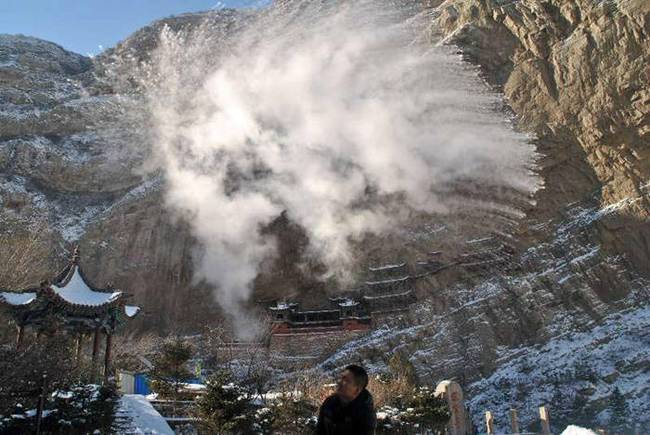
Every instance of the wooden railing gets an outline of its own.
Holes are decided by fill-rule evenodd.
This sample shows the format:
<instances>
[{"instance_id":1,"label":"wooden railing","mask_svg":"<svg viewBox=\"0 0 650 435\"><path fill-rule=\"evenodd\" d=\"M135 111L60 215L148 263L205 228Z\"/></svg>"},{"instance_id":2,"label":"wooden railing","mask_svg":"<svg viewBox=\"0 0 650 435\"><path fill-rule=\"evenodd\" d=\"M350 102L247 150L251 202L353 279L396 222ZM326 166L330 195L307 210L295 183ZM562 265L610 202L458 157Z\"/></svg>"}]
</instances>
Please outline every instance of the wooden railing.
<instances>
[{"instance_id":1,"label":"wooden railing","mask_svg":"<svg viewBox=\"0 0 650 435\"><path fill-rule=\"evenodd\" d=\"M518 421L518 414L516 409L510 409L509 415L511 432L507 433L514 435L531 435L536 434L547 435L551 435L550 424L550 414L548 408L544 406L539 407L539 412L541 432L521 432ZM494 429L494 416L491 411L486 411L485 415L487 434L492 435L496 433ZM600 435L607 435L607 431L604 429L596 429L596 433ZM641 435L640 426L636 425L634 432L634 435Z\"/></svg>"}]
</instances>

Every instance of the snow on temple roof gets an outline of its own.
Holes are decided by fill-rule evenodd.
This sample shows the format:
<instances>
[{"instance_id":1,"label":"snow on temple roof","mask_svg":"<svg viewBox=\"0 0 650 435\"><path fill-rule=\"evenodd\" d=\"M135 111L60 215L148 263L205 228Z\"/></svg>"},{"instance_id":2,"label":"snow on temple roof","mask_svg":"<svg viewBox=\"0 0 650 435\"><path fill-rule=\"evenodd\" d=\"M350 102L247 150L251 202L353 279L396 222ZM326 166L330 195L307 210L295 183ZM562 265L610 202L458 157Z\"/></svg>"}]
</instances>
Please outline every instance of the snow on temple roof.
<instances>
[{"instance_id":1,"label":"snow on temple roof","mask_svg":"<svg viewBox=\"0 0 650 435\"><path fill-rule=\"evenodd\" d=\"M36 292L25 292L21 293L11 292L0 292L0 300L10 305L26 305L30 303L36 299Z\"/></svg>"},{"instance_id":2,"label":"snow on temple roof","mask_svg":"<svg viewBox=\"0 0 650 435\"><path fill-rule=\"evenodd\" d=\"M359 305L359 302L350 299L346 299L339 303L339 306L344 307L350 307L354 306Z\"/></svg>"},{"instance_id":3,"label":"snow on temple roof","mask_svg":"<svg viewBox=\"0 0 650 435\"><path fill-rule=\"evenodd\" d=\"M382 299L397 298L407 296L411 294L411 290L407 290L407 291L401 293L384 295L370 296L364 295L363 298L365 300L377 300Z\"/></svg>"},{"instance_id":4,"label":"snow on temple roof","mask_svg":"<svg viewBox=\"0 0 650 435\"><path fill-rule=\"evenodd\" d=\"M380 266L370 267L369 266L369 270L374 272L378 271L382 271L394 269L402 268L406 266L405 262L397 264L389 264Z\"/></svg>"},{"instance_id":5,"label":"snow on temple roof","mask_svg":"<svg viewBox=\"0 0 650 435\"><path fill-rule=\"evenodd\" d=\"M136 306L131 306L127 305L124 307L126 316L131 318L136 316L140 310L140 307Z\"/></svg>"},{"instance_id":6,"label":"snow on temple roof","mask_svg":"<svg viewBox=\"0 0 650 435\"><path fill-rule=\"evenodd\" d=\"M479 238L465 241L466 244L475 244L489 241L493 239L495 237L491 236L489 236L487 237Z\"/></svg>"},{"instance_id":7,"label":"snow on temple roof","mask_svg":"<svg viewBox=\"0 0 650 435\"><path fill-rule=\"evenodd\" d=\"M67 326L71 326L76 329L85 328L95 329L101 327L108 331L114 331L123 321L137 316L141 309L133 305L125 305L127 294L110 288L105 290L95 288L86 282L83 271L79 265L79 250L76 248L69 264L54 280L52 285L47 281L42 282L39 287L34 287L21 292L14 292L4 291L0 292L0 308L8 309L10 315L22 325L30 325L38 328L49 312L62 316L62 320Z\"/></svg>"},{"instance_id":8,"label":"snow on temple roof","mask_svg":"<svg viewBox=\"0 0 650 435\"><path fill-rule=\"evenodd\" d=\"M408 276L403 277L395 279L391 279L379 281L366 281L365 284L370 286L374 285L378 285L396 283L403 282L408 280L412 277Z\"/></svg>"},{"instance_id":9,"label":"snow on temple roof","mask_svg":"<svg viewBox=\"0 0 650 435\"><path fill-rule=\"evenodd\" d=\"M122 291L108 292L99 292L91 289L89 285L84 281L80 273L77 264L71 266L73 270L71 278L62 286L52 285L51 288L55 293L67 302L78 305L95 306L105 305L119 299L122 294Z\"/></svg>"},{"instance_id":10,"label":"snow on temple roof","mask_svg":"<svg viewBox=\"0 0 650 435\"><path fill-rule=\"evenodd\" d=\"M284 310L296 307L298 305L295 303L289 303L283 302L279 302L274 306L269 307L270 310Z\"/></svg>"}]
</instances>

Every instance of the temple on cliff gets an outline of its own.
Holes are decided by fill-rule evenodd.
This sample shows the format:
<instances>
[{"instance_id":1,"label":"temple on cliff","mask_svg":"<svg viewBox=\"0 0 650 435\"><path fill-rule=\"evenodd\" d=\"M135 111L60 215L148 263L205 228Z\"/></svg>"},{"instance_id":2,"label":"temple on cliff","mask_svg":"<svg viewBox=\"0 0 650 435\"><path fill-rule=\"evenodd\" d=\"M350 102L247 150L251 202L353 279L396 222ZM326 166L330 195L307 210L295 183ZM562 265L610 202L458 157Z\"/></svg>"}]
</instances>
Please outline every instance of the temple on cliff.
<instances>
[{"instance_id":1,"label":"temple on cliff","mask_svg":"<svg viewBox=\"0 0 650 435\"><path fill-rule=\"evenodd\" d=\"M370 317L361 308L359 302L348 299L331 299L332 308L319 310L300 310L298 304L294 303L279 302L269 308L273 316L271 334L304 332L305 333L326 332L340 330L357 331L370 329Z\"/></svg>"},{"instance_id":2,"label":"temple on cliff","mask_svg":"<svg viewBox=\"0 0 650 435\"><path fill-rule=\"evenodd\" d=\"M370 313L383 313L401 311L408 309L409 305L416 301L415 292L415 277L411 275L407 263L399 263L373 267L369 267L369 275L360 291L360 299L365 309Z\"/></svg>"},{"instance_id":3,"label":"temple on cliff","mask_svg":"<svg viewBox=\"0 0 650 435\"><path fill-rule=\"evenodd\" d=\"M279 302L268 308L272 315L271 334L304 333L314 333L328 331L363 331L371 328L373 316L389 313L395 313L408 310L409 306L416 301L415 288L415 280L424 274L412 274L409 267L406 263L399 263L372 267L368 268L368 278L360 287L343 293L339 296L329 298L329 307L319 310L301 311L297 303ZM427 268L432 270L430 262L426 261ZM423 269L421 264L418 268Z\"/></svg>"},{"instance_id":4,"label":"temple on cliff","mask_svg":"<svg viewBox=\"0 0 650 435\"><path fill-rule=\"evenodd\" d=\"M521 266L513 260L515 251L513 247L501 240L496 235L482 238L471 240L465 242L466 246L470 249L454 258L455 264L464 269L470 270L474 273L481 272L489 272L495 269L504 271L517 269Z\"/></svg>"},{"instance_id":5,"label":"temple on cliff","mask_svg":"<svg viewBox=\"0 0 650 435\"><path fill-rule=\"evenodd\" d=\"M79 263L79 251L76 247L67 266L51 282L45 281L40 286L20 291L0 291L0 307L11 316L17 326L16 347L20 348L25 339L25 332L27 328L35 332L37 337L65 332L76 337L76 354L79 358L85 335L93 337L92 357L93 367L97 366L101 336L105 336L104 367L104 376L110 375L112 336L126 321L135 317L140 311L140 307L126 304L128 297L126 293L111 286L101 289L90 285Z\"/></svg>"}]
</instances>

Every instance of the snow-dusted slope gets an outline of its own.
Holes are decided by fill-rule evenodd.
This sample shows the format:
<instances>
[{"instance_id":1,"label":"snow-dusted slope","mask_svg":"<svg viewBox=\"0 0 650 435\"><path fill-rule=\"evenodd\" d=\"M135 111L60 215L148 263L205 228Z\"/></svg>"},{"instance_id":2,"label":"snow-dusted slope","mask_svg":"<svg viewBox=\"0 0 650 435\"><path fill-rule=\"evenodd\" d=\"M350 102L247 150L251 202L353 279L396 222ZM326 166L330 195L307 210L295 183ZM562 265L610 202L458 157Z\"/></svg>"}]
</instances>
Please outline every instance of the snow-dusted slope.
<instances>
[{"instance_id":1,"label":"snow-dusted slope","mask_svg":"<svg viewBox=\"0 0 650 435\"><path fill-rule=\"evenodd\" d=\"M127 94L117 94L102 83L96 72L102 67L97 61L65 50L55 44L26 36L0 35L0 205L0 233L21 240L30 231L40 243L46 244L52 258L37 264L54 264L51 270L30 270L30 275L51 279L69 253L72 244L81 243L83 261L93 282L100 286L110 282L129 290L140 303L149 289L162 292L150 306L157 314L176 309L160 307L166 303L179 306L170 299L165 300L166 289L177 286L183 265L188 263L186 246L190 238L163 210L161 178L154 174L145 176L140 169L147 146L147 130L138 98ZM12 283L4 282L0 287L10 287ZM157 267L143 267L152 264Z\"/></svg>"},{"instance_id":2,"label":"snow-dusted slope","mask_svg":"<svg viewBox=\"0 0 650 435\"><path fill-rule=\"evenodd\" d=\"M127 98L111 95L91 95L92 63L90 59L67 51L54 44L34 38L22 36L0 35L0 75L3 79L0 90L0 200L4 206L0 215L0 221L17 221L27 226L36 221L45 222L67 242L79 240L88 224L119 198L142 183L141 178L133 172L141 160L125 147L133 137L124 130L128 123L124 118L125 109L134 103Z\"/></svg>"},{"instance_id":3,"label":"snow-dusted slope","mask_svg":"<svg viewBox=\"0 0 650 435\"><path fill-rule=\"evenodd\" d=\"M547 405L555 419L564 419L569 415L587 411L579 407L592 407L594 416L591 427L607 426L612 411L604 406L617 386L626 398L631 416L635 416L637 423L650 425L650 305L640 308L633 308L610 315L599 322L590 322L578 328L562 328L562 332L544 345L497 349L497 359L498 369L488 377L471 384L468 390L475 423L480 426L483 422L482 411L491 410L496 417L496 426L505 431L508 425L508 410L513 407L519 409L521 421L527 426L537 419L537 406ZM551 326L561 327L571 321L558 317ZM586 405L580 404L580 396L584 396Z\"/></svg>"},{"instance_id":4,"label":"snow-dusted slope","mask_svg":"<svg viewBox=\"0 0 650 435\"><path fill-rule=\"evenodd\" d=\"M497 269L474 285L441 289L436 297L421 303L413 318L416 324L405 328L384 325L361 339L349 343L321 364L322 369L331 370L361 359L373 372L386 370L386 356L399 351L413 364L421 381L434 384L445 378L454 377L466 388L475 423L481 428L485 410L493 411L498 427L506 429L508 408L518 408L524 425L534 424L538 405L547 404L551 410L555 429L559 430L582 412L589 427L606 426L609 421L608 399L615 387L619 388L640 424L650 425L650 367L650 282L630 272L622 259L601 253L593 232L600 220L634 202L636 198L629 198L615 205L600 209L588 204L574 204L565 211L566 220L531 223L533 230L542 230L553 234L548 240L525 251L516 261L522 267L507 271ZM441 300L453 300L448 307L440 309Z\"/></svg>"}]
</instances>

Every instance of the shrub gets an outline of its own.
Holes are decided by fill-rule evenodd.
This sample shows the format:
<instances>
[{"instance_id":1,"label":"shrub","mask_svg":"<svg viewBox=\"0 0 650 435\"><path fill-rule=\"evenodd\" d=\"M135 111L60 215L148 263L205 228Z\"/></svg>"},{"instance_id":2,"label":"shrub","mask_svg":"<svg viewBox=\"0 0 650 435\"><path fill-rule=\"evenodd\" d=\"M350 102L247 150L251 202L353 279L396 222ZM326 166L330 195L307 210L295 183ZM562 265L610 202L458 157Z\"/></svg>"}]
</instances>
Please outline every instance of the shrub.
<instances>
[{"instance_id":1,"label":"shrub","mask_svg":"<svg viewBox=\"0 0 650 435\"><path fill-rule=\"evenodd\" d=\"M153 391L157 393L160 397L176 400L181 400L186 398L181 390L184 384L192 378L193 374L189 369L187 365L188 361L192 358L193 350L190 344L184 342L179 338L175 338L163 343L161 349L153 358L153 367L149 375L151 382L150 384Z\"/></svg>"},{"instance_id":2,"label":"shrub","mask_svg":"<svg viewBox=\"0 0 650 435\"><path fill-rule=\"evenodd\" d=\"M451 415L446 400L435 397L434 391L426 387L420 387L414 389L402 397L403 403L399 406L394 406L384 405L378 409L378 433L444 433Z\"/></svg>"},{"instance_id":3,"label":"shrub","mask_svg":"<svg viewBox=\"0 0 650 435\"><path fill-rule=\"evenodd\" d=\"M89 366L75 360L73 339L64 335L58 335L51 337L42 337L40 342L31 343L19 350L9 347L0 347L0 414L9 414L18 403L27 408L35 408L44 386L46 391L67 390L73 386L89 382L92 376Z\"/></svg>"},{"instance_id":4,"label":"shrub","mask_svg":"<svg viewBox=\"0 0 650 435\"><path fill-rule=\"evenodd\" d=\"M256 423L255 428L262 433L275 434L301 434L313 432L316 426L317 418L316 414L319 409L311 401L303 397L298 397L289 393L280 396L270 404L269 408L262 408L257 410L255 414L255 419Z\"/></svg>"},{"instance_id":5,"label":"shrub","mask_svg":"<svg viewBox=\"0 0 650 435\"><path fill-rule=\"evenodd\" d=\"M102 386L90 384L81 384L73 386L68 389L55 391L48 396L44 405L43 417L41 423L41 430L46 433L71 434L83 434L96 432L107 433L112 433L113 419L118 402L118 395L114 385L108 385ZM35 432L37 424L36 408L27 410L21 405L17 405L11 415L0 420L0 432L8 434L22 434Z\"/></svg>"},{"instance_id":6,"label":"shrub","mask_svg":"<svg viewBox=\"0 0 650 435\"><path fill-rule=\"evenodd\" d=\"M233 383L231 374L222 370L211 376L206 383L206 393L197 399L198 416L201 420L203 429L208 433L231 433L246 432L252 425L253 415L253 409L245 390L241 387Z\"/></svg>"}]
</instances>

